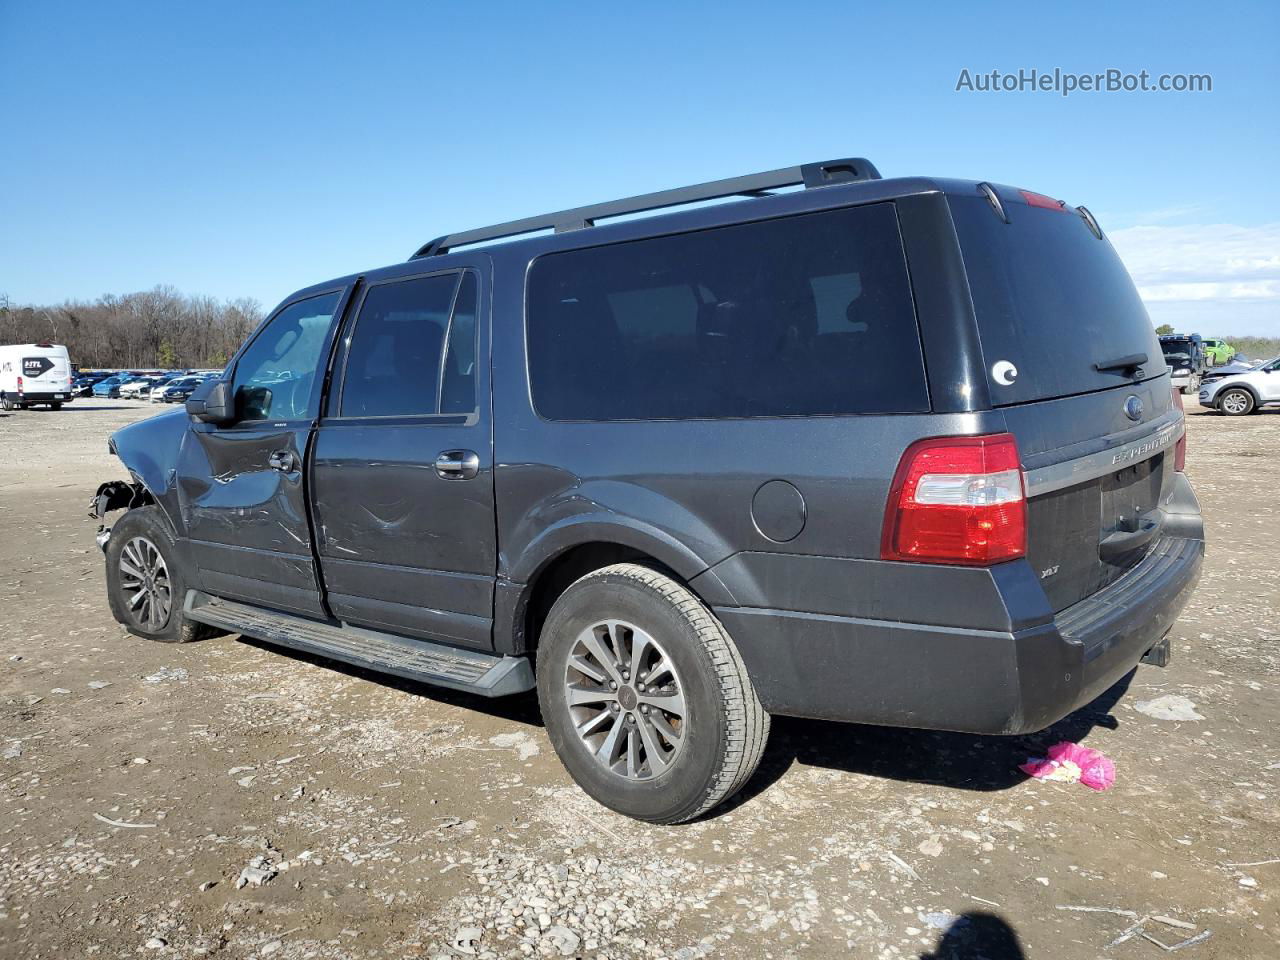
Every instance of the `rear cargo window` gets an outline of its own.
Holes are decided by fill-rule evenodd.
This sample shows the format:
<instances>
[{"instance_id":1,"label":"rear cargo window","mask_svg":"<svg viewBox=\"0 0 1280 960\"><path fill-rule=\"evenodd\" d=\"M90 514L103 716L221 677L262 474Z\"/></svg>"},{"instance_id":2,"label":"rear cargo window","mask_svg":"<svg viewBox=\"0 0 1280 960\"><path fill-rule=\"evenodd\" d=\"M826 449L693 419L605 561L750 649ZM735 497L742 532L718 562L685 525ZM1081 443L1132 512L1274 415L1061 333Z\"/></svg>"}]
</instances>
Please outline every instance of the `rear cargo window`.
<instances>
[{"instance_id":1,"label":"rear cargo window","mask_svg":"<svg viewBox=\"0 0 1280 960\"><path fill-rule=\"evenodd\" d=\"M993 403L998 406L1078 394L1132 383L1116 372L1097 371L1094 365L1145 353L1144 379L1165 374L1162 350L1136 288L1109 241L1095 237L1081 217L1069 212L1010 203L1010 224L1003 223L984 198L951 197L950 202L974 302Z\"/></svg>"},{"instance_id":2,"label":"rear cargo window","mask_svg":"<svg viewBox=\"0 0 1280 960\"><path fill-rule=\"evenodd\" d=\"M545 255L533 263L528 284L528 346L533 400L540 415L555 420L625 420L801 416L924 411L929 407L920 342L893 205L878 204Z\"/></svg>"}]
</instances>

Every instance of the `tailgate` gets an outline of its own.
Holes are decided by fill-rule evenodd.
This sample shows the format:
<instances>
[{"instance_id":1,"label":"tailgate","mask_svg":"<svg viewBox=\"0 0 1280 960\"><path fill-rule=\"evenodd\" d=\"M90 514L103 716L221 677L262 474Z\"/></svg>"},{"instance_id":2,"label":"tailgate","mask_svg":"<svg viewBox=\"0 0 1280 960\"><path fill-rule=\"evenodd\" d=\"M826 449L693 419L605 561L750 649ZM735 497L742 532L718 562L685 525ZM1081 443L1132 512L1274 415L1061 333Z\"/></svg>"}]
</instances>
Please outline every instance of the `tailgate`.
<instances>
[{"instance_id":1,"label":"tailgate","mask_svg":"<svg viewBox=\"0 0 1280 960\"><path fill-rule=\"evenodd\" d=\"M1004 411L1022 453L1028 502L1028 555L1055 613L1099 591L1139 563L1159 540L1164 519L1162 508L1172 490L1174 448L1184 429L1181 411L1174 407L1167 377L1097 394L1024 405ZM1136 409L1130 398L1136 396L1144 412L1136 423L1126 411ZM1070 440L1065 444L1048 440L1054 436Z\"/></svg>"}]
</instances>

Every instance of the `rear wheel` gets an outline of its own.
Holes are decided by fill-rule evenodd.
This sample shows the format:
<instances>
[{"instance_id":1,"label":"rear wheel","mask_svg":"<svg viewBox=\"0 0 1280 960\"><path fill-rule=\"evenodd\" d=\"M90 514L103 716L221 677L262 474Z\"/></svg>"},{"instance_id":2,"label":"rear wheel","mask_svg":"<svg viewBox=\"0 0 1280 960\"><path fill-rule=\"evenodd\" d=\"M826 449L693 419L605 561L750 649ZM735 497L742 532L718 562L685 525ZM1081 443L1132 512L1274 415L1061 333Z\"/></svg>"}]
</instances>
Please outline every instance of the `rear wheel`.
<instances>
[{"instance_id":1,"label":"rear wheel","mask_svg":"<svg viewBox=\"0 0 1280 960\"><path fill-rule=\"evenodd\" d=\"M51 410L56 411L60 410L63 405L61 402L54 402L49 405Z\"/></svg>"},{"instance_id":2,"label":"rear wheel","mask_svg":"<svg viewBox=\"0 0 1280 960\"><path fill-rule=\"evenodd\" d=\"M129 510L112 528L106 551L106 573L108 597L113 616L132 633L143 638L164 642L189 642L217 634L213 629L189 620L181 613L188 585L185 574L177 560L174 539L164 516L157 506L149 505Z\"/></svg>"},{"instance_id":3,"label":"rear wheel","mask_svg":"<svg viewBox=\"0 0 1280 960\"><path fill-rule=\"evenodd\" d=\"M634 564L617 564L587 575L570 586L555 603L544 626L538 653L538 692L550 740L574 780L598 802L628 816L660 824L691 820L736 793L753 773L764 750L770 719L759 702L735 645L714 616L686 587L660 572Z\"/></svg>"},{"instance_id":4,"label":"rear wheel","mask_svg":"<svg viewBox=\"0 0 1280 960\"><path fill-rule=\"evenodd\" d=\"M1251 393L1247 390L1239 388L1234 388L1226 390L1219 399L1219 407L1223 414L1230 416L1242 416L1251 413L1256 405Z\"/></svg>"},{"instance_id":5,"label":"rear wheel","mask_svg":"<svg viewBox=\"0 0 1280 960\"><path fill-rule=\"evenodd\" d=\"M15 408L15 404L7 396L0 401L0 406L2 406L4 411L9 412L13 411Z\"/></svg>"}]
</instances>

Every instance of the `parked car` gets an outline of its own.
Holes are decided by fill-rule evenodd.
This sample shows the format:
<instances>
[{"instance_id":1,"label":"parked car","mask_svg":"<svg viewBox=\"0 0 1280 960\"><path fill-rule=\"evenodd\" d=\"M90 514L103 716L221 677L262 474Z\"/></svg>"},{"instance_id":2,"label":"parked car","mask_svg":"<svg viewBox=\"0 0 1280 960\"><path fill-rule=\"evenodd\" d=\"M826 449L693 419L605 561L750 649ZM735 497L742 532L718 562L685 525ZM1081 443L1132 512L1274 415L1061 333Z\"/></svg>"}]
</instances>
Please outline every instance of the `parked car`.
<instances>
[{"instance_id":1,"label":"parked car","mask_svg":"<svg viewBox=\"0 0 1280 960\"><path fill-rule=\"evenodd\" d=\"M165 375L158 375L150 374L140 376L134 380L122 386L121 391L122 398L137 399L144 399L148 398L153 388L168 382L169 377Z\"/></svg>"},{"instance_id":2,"label":"parked car","mask_svg":"<svg viewBox=\"0 0 1280 960\"><path fill-rule=\"evenodd\" d=\"M1199 388L1203 377L1208 372L1209 362L1200 337L1196 334L1160 335L1160 344L1166 363L1171 371L1173 385L1185 394L1195 393Z\"/></svg>"},{"instance_id":3,"label":"parked car","mask_svg":"<svg viewBox=\"0 0 1280 960\"><path fill-rule=\"evenodd\" d=\"M119 397L120 393L120 387L127 378L127 375L117 374L106 378L95 384L92 389L92 396L96 397L115 398Z\"/></svg>"},{"instance_id":4,"label":"parked car","mask_svg":"<svg viewBox=\"0 0 1280 960\"><path fill-rule=\"evenodd\" d=\"M1220 366L1229 362L1235 353L1235 349L1222 339L1214 338L1204 338L1203 346L1208 364L1211 368Z\"/></svg>"},{"instance_id":5,"label":"parked car","mask_svg":"<svg viewBox=\"0 0 1280 960\"><path fill-rule=\"evenodd\" d=\"M6 411L24 409L36 405L46 405L53 410L59 410L63 404L73 400L71 365L67 349L64 345L44 341L37 343L0 346L0 405Z\"/></svg>"},{"instance_id":6,"label":"parked car","mask_svg":"<svg viewBox=\"0 0 1280 960\"><path fill-rule=\"evenodd\" d=\"M1162 665L1172 650L1166 637L1198 578L1205 538L1198 504L1184 472L1184 415L1140 295L1089 211L1006 185L922 178L882 179L865 159L849 159L772 171L443 236L401 263L320 283L289 296L242 346L222 378L202 384L179 410L119 429L110 445L135 479L99 487L95 515L131 508L101 533L111 611L135 635L180 642L221 630L488 697L536 689L550 741L574 778L595 799L632 817L671 824L698 816L741 788L761 758L773 714L996 734L1036 732L1100 695L1144 660ZM728 197L735 201L604 224L609 217Z\"/></svg>"},{"instance_id":7,"label":"parked car","mask_svg":"<svg viewBox=\"0 0 1280 960\"><path fill-rule=\"evenodd\" d=\"M1268 405L1280 403L1280 357L1257 365L1249 370L1233 372L1206 383L1200 391L1199 400L1201 406L1217 410L1228 416L1241 416L1253 413Z\"/></svg>"},{"instance_id":8,"label":"parked car","mask_svg":"<svg viewBox=\"0 0 1280 960\"><path fill-rule=\"evenodd\" d=\"M177 377L158 388L153 388L151 395L151 401L168 403L185 401L199 384L206 378L193 376Z\"/></svg>"},{"instance_id":9,"label":"parked car","mask_svg":"<svg viewBox=\"0 0 1280 960\"><path fill-rule=\"evenodd\" d=\"M76 397L87 397L92 396L92 389L94 385L107 378L107 374L83 374L78 376L73 380L72 387L72 391Z\"/></svg>"}]
</instances>

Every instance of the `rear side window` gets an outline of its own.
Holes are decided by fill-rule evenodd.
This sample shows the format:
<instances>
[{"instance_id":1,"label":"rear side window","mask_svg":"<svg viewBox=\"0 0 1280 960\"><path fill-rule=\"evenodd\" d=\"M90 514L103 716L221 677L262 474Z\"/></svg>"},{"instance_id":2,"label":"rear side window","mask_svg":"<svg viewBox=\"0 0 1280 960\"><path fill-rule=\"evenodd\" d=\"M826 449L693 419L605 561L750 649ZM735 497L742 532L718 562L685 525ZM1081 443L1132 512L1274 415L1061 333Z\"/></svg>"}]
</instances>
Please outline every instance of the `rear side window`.
<instances>
[{"instance_id":1,"label":"rear side window","mask_svg":"<svg viewBox=\"0 0 1280 960\"><path fill-rule=\"evenodd\" d=\"M443 412L471 412L475 407L476 280L472 273L451 273L371 285L361 305L348 350L338 415L348 417L432 415L442 412L442 394L445 398Z\"/></svg>"},{"instance_id":2,"label":"rear side window","mask_svg":"<svg viewBox=\"0 0 1280 960\"><path fill-rule=\"evenodd\" d=\"M984 198L950 197L980 332L993 403L997 406L1066 396L1125 385L1132 381L1113 372L1100 372L1094 366L1145 353L1144 377L1162 376L1166 370L1159 341L1132 280L1108 240L1096 238L1081 217L1069 212L1009 203L1011 223L1003 223Z\"/></svg>"},{"instance_id":3,"label":"rear side window","mask_svg":"<svg viewBox=\"0 0 1280 960\"><path fill-rule=\"evenodd\" d=\"M534 262L528 280L527 321L531 390L537 412L551 420L627 420L803 416L926 411L929 407L921 348L895 212L891 204L872 205L545 255Z\"/></svg>"}]
</instances>

